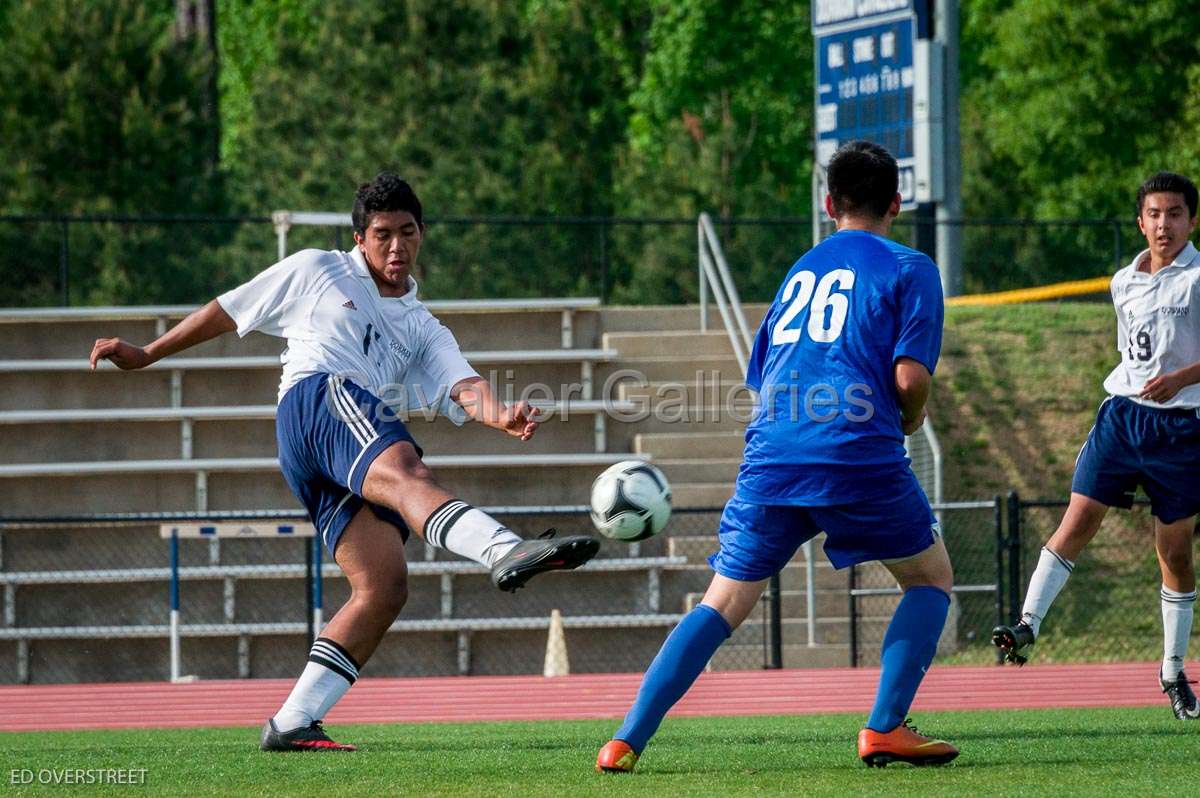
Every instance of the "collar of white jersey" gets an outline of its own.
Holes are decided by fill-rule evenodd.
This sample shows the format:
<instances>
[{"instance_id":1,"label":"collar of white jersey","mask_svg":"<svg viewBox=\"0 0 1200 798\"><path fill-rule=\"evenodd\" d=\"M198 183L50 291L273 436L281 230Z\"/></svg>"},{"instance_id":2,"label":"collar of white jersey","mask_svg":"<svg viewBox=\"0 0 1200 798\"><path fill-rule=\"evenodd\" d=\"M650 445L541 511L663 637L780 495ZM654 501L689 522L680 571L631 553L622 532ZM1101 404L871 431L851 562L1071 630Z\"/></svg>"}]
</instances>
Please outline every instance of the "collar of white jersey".
<instances>
[{"instance_id":1,"label":"collar of white jersey","mask_svg":"<svg viewBox=\"0 0 1200 798\"><path fill-rule=\"evenodd\" d=\"M1183 267L1193 265L1200 265L1200 250L1189 240L1184 247L1176 256L1173 261L1158 272L1174 267ZM1146 248L1135 257L1131 265L1131 270L1133 274L1149 278L1155 276L1140 270L1140 265L1149 254L1150 250Z\"/></svg>"},{"instance_id":2,"label":"collar of white jersey","mask_svg":"<svg viewBox=\"0 0 1200 798\"><path fill-rule=\"evenodd\" d=\"M356 246L349 254L352 266L356 276L371 283L371 289L379 299L391 302L398 302L405 305L413 305L417 303L418 284L410 274L407 281L409 291L398 297L386 297L379 294L378 290L361 250Z\"/></svg>"}]
</instances>

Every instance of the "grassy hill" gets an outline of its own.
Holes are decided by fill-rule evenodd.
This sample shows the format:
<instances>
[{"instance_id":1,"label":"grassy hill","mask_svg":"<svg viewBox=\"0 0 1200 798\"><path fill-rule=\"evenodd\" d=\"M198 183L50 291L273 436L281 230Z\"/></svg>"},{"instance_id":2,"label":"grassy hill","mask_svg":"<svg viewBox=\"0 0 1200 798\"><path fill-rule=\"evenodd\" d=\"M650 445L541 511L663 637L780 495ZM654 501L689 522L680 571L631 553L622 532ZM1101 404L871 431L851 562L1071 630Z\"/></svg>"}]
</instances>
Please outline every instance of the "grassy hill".
<instances>
[{"instance_id":1,"label":"grassy hill","mask_svg":"<svg viewBox=\"0 0 1200 798\"><path fill-rule=\"evenodd\" d=\"M939 366L929 411L945 456L944 495L949 499L979 499L1014 489L1024 496L1065 497L1069 491L1075 457L1094 420L1097 407L1105 394L1100 384L1119 358L1115 348L1116 321L1110 304L1077 302L948 309L942 359Z\"/></svg>"}]
</instances>

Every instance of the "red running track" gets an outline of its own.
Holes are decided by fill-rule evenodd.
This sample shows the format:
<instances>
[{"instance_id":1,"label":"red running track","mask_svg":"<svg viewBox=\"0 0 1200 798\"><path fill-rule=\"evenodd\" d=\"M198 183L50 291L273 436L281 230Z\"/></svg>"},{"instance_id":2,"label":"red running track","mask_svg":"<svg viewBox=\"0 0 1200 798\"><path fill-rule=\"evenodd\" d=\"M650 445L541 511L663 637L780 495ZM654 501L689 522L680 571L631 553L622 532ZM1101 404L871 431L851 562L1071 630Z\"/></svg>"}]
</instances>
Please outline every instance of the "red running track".
<instances>
[{"instance_id":1,"label":"red running track","mask_svg":"<svg viewBox=\"0 0 1200 798\"><path fill-rule=\"evenodd\" d=\"M620 718L634 698L642 674L576 675L552 678L530 677L362 678L328 716L328 723L439 722ZM0 687L0 731L122 728L259 726L277 710L291 688L291 680L226 680L188 683L120 683ZM1127 707L1165 704L1157 682L1157 662L1089 665L1037 665L1020 668L950 666L934 668L925 679L914 705L914 711L1068 707ZM878 668L718 672L704 674L672 712L673 716L799 714L870 711L878 676Z\"/></svg>"}]
</instances>

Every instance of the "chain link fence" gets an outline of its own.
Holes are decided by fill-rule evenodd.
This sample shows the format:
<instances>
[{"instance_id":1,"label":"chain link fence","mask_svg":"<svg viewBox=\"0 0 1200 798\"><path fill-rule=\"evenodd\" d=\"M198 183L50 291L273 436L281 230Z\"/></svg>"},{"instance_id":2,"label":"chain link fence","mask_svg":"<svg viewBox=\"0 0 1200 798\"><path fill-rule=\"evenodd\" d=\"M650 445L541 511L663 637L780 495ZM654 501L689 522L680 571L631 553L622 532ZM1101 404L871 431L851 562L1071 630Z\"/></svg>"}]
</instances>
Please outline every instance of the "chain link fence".
<instances>
[{"instance_id":1,"label":"chain link fence","mask_svg":"<svg viewBox=\"0 0 1200 798\"><path fill-rule=\"evenodd\" d=\"M277 259L275 229L267 216L53 216L3 215L0 226L0 306L201 303L251 277ZM425 296L438 298L558 296L596 296L615 304L696 302L697 296L695 218L454 217L429 219L418 275ZM948 222L963 227L964 290L969 293L1018 288L1111 273L1144 245L1132 220L1037 220L967 219ZM800 218L727 218L716 225L744 301L769 301L778 288L779 275L812 245L812 221ZM288 251L306 248L346 249L354 245L349 227L292 227L288 234ZM921 228L941 223L903 216L894 225L894 237L914 246Z\"/></svg>"},{"instance_id":2,"label":"chain link fence","mask_svg":"<svg viewBox=\"0 0 1200 798\"><path fill-rule=\"evenodd\" d=\"M349 597L349 586L336 565L324 558L321 581L305 581L316 554L310 538L276 534L273 539L243 536L252 529L304 521L295 511L119 515L50 519L10 519L0 524L0 582L4 589L3 624L0 628L0 683L154 680L193 676L199 678L292 677L305 658L315 610L327 621ZM576 673L644 671L675 622L701 600L712 576L706 558L715 551L720 509L677 510L663 534L635 545L606 540L595 563L569 574L546 574L515 595L497 593L486 570L411 538L406 548L410 573L409 603L364 672L377 676L543 673L552 611L561 612L569 670ZM822 553L820 537L804 548L770 585L758 608L718 653L710 667L714 670L842 666L875 658L895 596L848 596L846 572L835 572ZM975 586L994 577L996 532L988 526L990 502L940 508L961 579L970 574ZM967 661L978 660L979 631L994 618L995 597L970 592L956 597L955 643L946 654ZM568 534L590 528L584 508L497 508L496 516L528 537L554 526ZM211 531L234 520L220 536L178 539L175 558L164 531L183 521ZM858 588L895 587L866 567L855 569ZM178 606L179 648L173 663L171 606Z\"/></svg>"},{"instance_id":3,"label":"chain link fence","mask_svg":"<svg viewBox=\"0 0 1200 798\"><path fill-rule=\"evenodd\" d=\"M954 570L954 586L949 614L938 648L937 661L944 664L984 664L997 661L996 649L991 644L991 630L1002 618L1005 605L1003 566L999 554L1004 542L1002 500L998 497L988 501L952 502L934 506ZM869 563L849 569L845 594L849 603L850 665L877 666L880 661L880 644L900 597L899 589L887 569L881 563Z\"/></svg>"},{"instance_id":4,"label":"chain link fence","mask_svg":"<svg viewBox=\"0 0 1200 798\"><path fill-rule=\"evenodd\" d=\"M640 671L647 667L668 631L705 590L711 575L703 559L716 548L715 529L719 510L679 510L662 535L634 545L606 540L595 563L568 574L545 574L516 594L497 593L486 570L410 538L406 548L410 572L409 603L364 672L376 676L543 673L552 610L561 612L570 672ZM162 531L180 523L269 528L306 520L294 511L120 515L0 520L0 584L4 589L0 645L0 683L162 680L171 676L172 545ZM306 659L314 604L327 621L349 597L349 584L326 554L317 597L304 578L313 557L312 539L286 535L246 538L235 528L227 537L177 539L179 647L177 676L204 678L294 677ZM583 508L498 508L495 515L528 538L554 526L565 534L586 531L591 525ZM725 667L763 667L766 661L762 641L742 646ZM765 623L756 621L760 639Z\"/></svg>"}]
</instances>

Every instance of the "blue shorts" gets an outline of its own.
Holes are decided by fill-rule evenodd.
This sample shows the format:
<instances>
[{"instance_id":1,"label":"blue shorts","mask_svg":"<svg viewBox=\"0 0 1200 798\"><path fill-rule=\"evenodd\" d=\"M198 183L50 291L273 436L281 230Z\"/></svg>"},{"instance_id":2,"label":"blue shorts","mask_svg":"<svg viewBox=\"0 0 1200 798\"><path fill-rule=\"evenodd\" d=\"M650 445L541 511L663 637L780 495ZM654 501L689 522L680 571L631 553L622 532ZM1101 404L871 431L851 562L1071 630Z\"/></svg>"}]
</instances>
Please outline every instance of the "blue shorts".
<instances>
[{"instance_id":1,"label":"blue shorts","mask_svg":"<svg viewBox=\"0 0 1200 798\"><path fill-rule=\"evenodd\" d=\"M1123 397L1109 397L1101 405L1094 425L1077 458L1072 490L1109 506L1130 508L1139 483L1150 499L1152 514L1164 523L1171 523L1197 514L1200 510L1200 411L1192 409L1173 409L1148 407Z\"/></svg>"},{"instance_id":2,"label":"blue shorts","mask_svg":"<svg viewBox=\"0 0 1200 798\"><path fill-rule=\"evenodd\" d=\"M721 518L719 532L720 550L709 558L709 563L718 574L741 581L756 581L767 578L782 569L792 558L799 547L822 531L827 534L824 549L831 563L838 569L867 561L901 559L919 554L934 543L935 535L940 533L928 501L911 471L905 471L893 488L873 499L842 505L820 506L769 505L747 502L735 497L728 502Z\"/></svg>"},{"instance_id":3,"label":"blue shorts","mask_svg":"<svg viewBox=\"0 0 1200 798\"><path fill-rule=\"evenodd\" d=\"M369 466L378 455L393 444L402 441L410 443L421 453L404 424L391 416L376 396L350 381L329 374L314 374L300 381L286 392L277 409L276 426L280 465L287 484L305 507L331 556L347 524L364 504L368 504L378 518L398 527L405 541L410 533L401 517L390 509L365 501L361 496L362 484Z\"/></svg>"}]
</instances>

